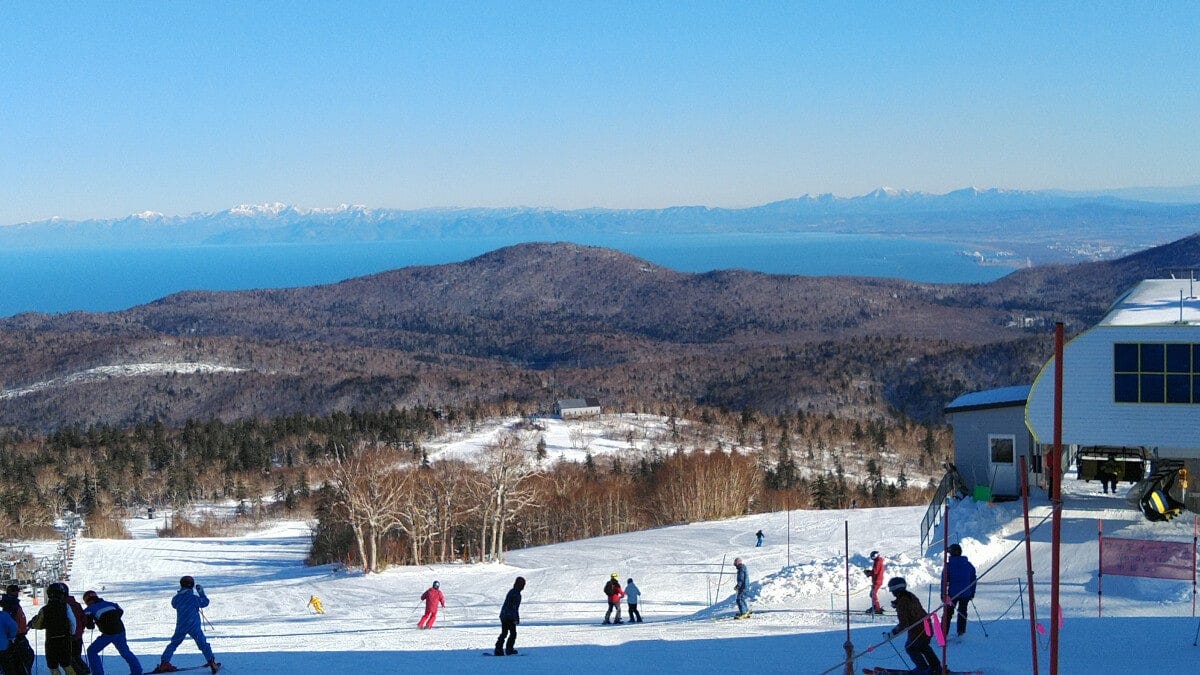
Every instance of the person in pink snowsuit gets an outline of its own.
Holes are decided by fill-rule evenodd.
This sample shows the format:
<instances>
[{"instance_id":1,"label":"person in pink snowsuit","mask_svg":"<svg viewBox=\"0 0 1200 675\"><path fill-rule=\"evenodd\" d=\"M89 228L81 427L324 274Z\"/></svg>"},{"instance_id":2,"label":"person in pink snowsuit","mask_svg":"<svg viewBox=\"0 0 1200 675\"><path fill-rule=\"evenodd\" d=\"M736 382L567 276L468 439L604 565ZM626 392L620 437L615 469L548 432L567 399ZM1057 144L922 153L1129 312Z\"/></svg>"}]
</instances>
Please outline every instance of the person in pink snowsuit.
<instances>
[{"instance_id":1,"label":"person in pink snowsuit","mask_svg":"<svg viewBox=\"0 0 1200 675\"><path fill-rule=\"evenodd\" d=\"M418 624L418 628L422 628L427 629L432 628L436 619L439 606L445 607L444 595L440 589L439 582L435 580L430 588L422 594L421 599L425 601L425 612Z\"/></svg>"}]
</instances>

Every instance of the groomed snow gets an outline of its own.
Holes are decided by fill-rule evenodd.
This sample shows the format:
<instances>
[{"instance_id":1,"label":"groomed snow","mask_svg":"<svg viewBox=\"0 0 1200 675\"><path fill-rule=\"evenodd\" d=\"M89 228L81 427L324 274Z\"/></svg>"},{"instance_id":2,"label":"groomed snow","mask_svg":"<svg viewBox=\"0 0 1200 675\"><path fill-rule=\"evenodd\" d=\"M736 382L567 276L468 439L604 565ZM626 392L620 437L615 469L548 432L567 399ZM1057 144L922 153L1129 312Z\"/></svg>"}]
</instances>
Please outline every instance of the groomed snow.
<instances>
[{"instance_id":1,"label":"groomed snow","mask_svg":"<svg viewBox=\"0 0 1200 675\"><path fill-rule=\"evenodd\" d=\"M206 613L213 648L230 673L492 672L561 673L574 669L610 673L714 672L799 673L841 672L845 634L844 538L849 525L852 642L859 653L881 640L895 616L867 617L867 552L878 548L889 561L888 575L903 575L926 605L940 566L940 556L923 556L917 545L923 507L838 511L792 511L770 514L660 529L510 552L504 564L455 564L391 569L373 577L329 567L304 567L309 532L303 522L283 522L246 536L215 539L158 539L153 530L162 520L130 520L136 539L122 541L81 539L71 585L76 596L89 587L123 606L131 645L147 669L155 665L174 624L169 601L182 574L194 575L213 601ZM1192 522L1146 524L1121 498L1097 494L1099 485L1070 482L1063 529L1061 673L1194 671L1200 648L1192 646L1196 631L1190 583L1104 577L1104 617L1097 619L1096 520L1103 517L1105 535L1192 541ZM1031 673L1029 630L1018 589L1024 577L1024 552L1020 545L1021 514L1017 503L986 505L967 500L952 508L950 531L983 575L967 636L950 644L949 665L1000 674ZM602 584L613 571L641 586L644 625L603 626ZM517 658L481 658L497 638L499 604L518 574L529 580L521 610ZM754 617L746 621L722 620L732 613L732 560L737 555L748 561ZM1048 520L1033 535L1039 617L1048 615L1050 526ZM448 601L433 630L417 630L421 593L438 579ZM879 645L856 660L856 666L902 666L898 643ZM182 667L202 660L187 641L173 661ZM325 602L326 615L313 615L306 605L314 593ZM110 673L126 672L118 656L108 653L105 666ZM1032 523L1041 523L1050 510L1044 501L1035 505ZM1049 638L1041 636L1039 648L1045 673ZM754 548L754 532L761 528L767 536L764 548Z\"/></svg>"}]
</instances>

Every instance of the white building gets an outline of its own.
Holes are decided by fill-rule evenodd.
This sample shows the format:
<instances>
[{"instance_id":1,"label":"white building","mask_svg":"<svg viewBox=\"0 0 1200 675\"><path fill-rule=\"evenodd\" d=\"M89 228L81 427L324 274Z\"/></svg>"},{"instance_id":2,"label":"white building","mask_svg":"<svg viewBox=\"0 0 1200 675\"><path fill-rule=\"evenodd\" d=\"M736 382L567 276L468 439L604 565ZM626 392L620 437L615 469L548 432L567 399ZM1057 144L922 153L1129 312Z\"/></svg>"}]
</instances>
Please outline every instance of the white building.
<instances>
[{"instance_id":1,"label":"white building","mask_svg":"<svg viewBox=\"0 0 1200 675\"><path fill-rule=\"evenodd\" d=\"M577 399L562 399L557 401L554 407L554 414L562 418L581 417L598 415L602 412L599 402L594 399Z\"/></svg>"}]
</instances>

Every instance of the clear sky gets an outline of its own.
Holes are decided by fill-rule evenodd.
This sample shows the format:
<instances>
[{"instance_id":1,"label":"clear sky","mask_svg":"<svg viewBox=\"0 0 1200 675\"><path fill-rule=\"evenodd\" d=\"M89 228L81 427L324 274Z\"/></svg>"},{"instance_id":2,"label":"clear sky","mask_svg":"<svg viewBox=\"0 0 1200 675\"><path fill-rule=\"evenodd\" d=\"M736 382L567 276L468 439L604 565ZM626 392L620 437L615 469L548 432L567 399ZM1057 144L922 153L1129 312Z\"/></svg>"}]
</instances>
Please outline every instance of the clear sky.
<instances>
[{"instance_id":1,"label":"clear sky","mask_svg":"<svg viewBox=\"0 0 1200 675\"><path fill-rule=\"evenodd\" d=\"M178 214L278 201L316 208L346 203L402 208L437 206L656 207L685 204L747 206L809 193L862 194L881 185L940 193L961 187L1093 189L1200 184L1200 2L648 2L217 2L54 2L0 1L0 224L48 218L116 217L147 210Z\"/></svg>"}]
</instances>

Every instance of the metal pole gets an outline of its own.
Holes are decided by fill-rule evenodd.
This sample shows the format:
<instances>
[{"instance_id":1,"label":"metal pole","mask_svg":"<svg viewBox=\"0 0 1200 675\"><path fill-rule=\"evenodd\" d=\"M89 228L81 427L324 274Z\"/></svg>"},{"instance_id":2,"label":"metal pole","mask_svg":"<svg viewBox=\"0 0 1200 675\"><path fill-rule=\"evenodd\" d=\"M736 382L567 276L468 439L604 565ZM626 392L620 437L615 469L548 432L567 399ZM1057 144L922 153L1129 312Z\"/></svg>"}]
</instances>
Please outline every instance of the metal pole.
<instances>
[{"instance_id":1,"label":"metal pole","mask_svg":"<svg viewBox=\"0 0 1200 675\"><path fill-rule=\"evenodd\" d=\"M948 578L946 572L946 567L948 560L948 539L950 522L949 517L950 507L948 499L944 507L943 526L943 554L942 577L940 587L940 603L949 607L948 600ZM942 664L943 672L947 672L948 666L947 658L948 652L948 640L942 640ZM944 617L950 617L951 610L948 608L933 616L934 621L939 621ZM941 628L946 633L946 625ZM950 621L946 621L947 626Z\"/></svg>"},{"instance_id":2,"label":"metal pole","mask_svg":"<svg viewBox=\"0 0 1200 675\"><path fill-rule=\"evenodd\" d=\"M851 638L850 615L850 561L849 538L849 521L845 519L844 524L845 575L845 602L846 638L844 645L846 656L846 662L845 671L846 675L854 675L853 659L854 653L854 647Z\"/></svg>"},{"instance_id":3,"label":"metal pole","mask_svg":"<svg viewBox=\"0 0 1200 675\"><path fill-rule=\"evenodd\" d=\"M791 520L790 497L785 497L785 509L787 513L787 566L791 568L790 557Z\"/></svg>"},{"instance_id":4,"label":"metal pole","mask_svg":"<svg viewBox=\"0 0 1200 675\"><path fill-rule=\"evenodd\" d=\"M1097 581L1098 593L1097 591L1098 613L1098 618L1102 618L1102 596L1103 592L1102 588L1103 574L1103 540L1102 519L1098 519L1098 555L1099 559L1098 564Z\"/></svg>"},{"instance_id":5,"label":"metal pole","mask_svg":"<svg viewBox=\"0 0 1200 675\"><path fill-rule=\"evenodd\" d=\"M1059 618L1061 614L1060 586L1061 582L1061 537L1063 505L1061 491L1061 483L1064 475L1062 464L1062 436L1064 324L1058 321L1055 326L1055 360L1054 381L1055 385L1054 408L1054 428L1053 465L1051 489L1052 519L1052 555L1050 621L1050 675L1058 675L1059 637Z\"/></svg>"},{"instance_id":6,"label":"metal pole","mask_svg":"<svg viewBox=\"0 0 1200 675\"><path fill-rule=\"evenodd\" d=\"M1036 609L1033 579L1033 569L1031 543L1031 532L1029 516L1029 488L1026 456L1020 456L1021 467L1023 511L1027 573L1027 582L1029 593L1029 617L1032 658L1032 675L1038 675L1039 662L1038 655L1038 645L1036 625Z\"/></svg>"}]
</instances>

